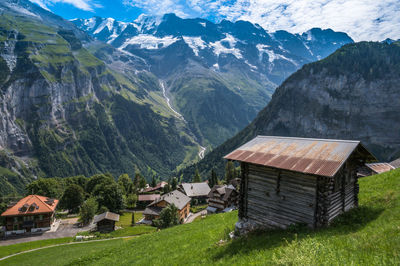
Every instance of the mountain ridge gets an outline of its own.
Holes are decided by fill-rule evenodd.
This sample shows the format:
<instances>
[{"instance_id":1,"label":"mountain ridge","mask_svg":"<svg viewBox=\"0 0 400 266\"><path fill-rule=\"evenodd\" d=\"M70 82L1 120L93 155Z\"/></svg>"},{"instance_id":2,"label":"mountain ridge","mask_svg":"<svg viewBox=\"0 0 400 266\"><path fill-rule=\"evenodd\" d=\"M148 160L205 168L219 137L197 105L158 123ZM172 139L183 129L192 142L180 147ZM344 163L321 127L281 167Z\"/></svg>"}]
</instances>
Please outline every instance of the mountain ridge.
<instances>
[{"instance_id":1,"label":"mountain ridge","mask_svg":"<svg viewBox=\"0 0 400 266\"><path fill-rule=\"evenodd\" d=\"M222 157L258 135L263 135L360 140L379 160L390 161L400 156L400 138L398 134L400 127L397 116L400 111L400 103L395 101L400 95L398 88L400 72L400 42L389 43L367 42L361 42L346 45L323 60L307 64L284 81L276 90L270 102L247 127L208 154L198 163L187 168L182 171L184 176L192 176L196 168L206 177L214 166L221 176L224 168L224 161Z\"/></svg>"}]
</instances>

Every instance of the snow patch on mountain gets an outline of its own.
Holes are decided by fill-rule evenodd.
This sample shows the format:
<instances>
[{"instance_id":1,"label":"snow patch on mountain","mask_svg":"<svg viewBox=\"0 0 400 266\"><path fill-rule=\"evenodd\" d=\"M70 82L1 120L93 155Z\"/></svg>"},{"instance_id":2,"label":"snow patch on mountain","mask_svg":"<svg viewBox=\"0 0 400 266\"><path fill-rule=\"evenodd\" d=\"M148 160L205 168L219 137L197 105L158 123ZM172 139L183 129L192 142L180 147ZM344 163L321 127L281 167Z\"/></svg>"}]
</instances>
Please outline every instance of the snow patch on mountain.
<instances>
[{"instance_id":1,"label":"snow patch on mountain","mask_svg":"<svg viewBox=\"0 0 400 266\"><path fill-rule=\"evenodd\" d=\"M251 70L254 71L252 70L256 70L259 68L256 66L251 64L251 62L250 64L248 60L245 60L245 62L249 67L250 65Z\"/></svg>"},{"instance_id":2,"label":"snow patch on mountain","mask_svg":"<svg viewBox=\"0 0 400 266\"><path fill-rule=\"evenodd\" d=\"M136 45L140 47L140 49L155 49L164 48L178 41L178 38L171 36L166 36L162 38L156 37L152 35L146 34L142 34L135 36L125 41L119 48L120 49L124 49L129 45Z\"/></svg>"},{"instance_id":3,"label":"snow patch on mountain","mask_svg":"<svg viewBox=\"0 0 400 266\"><path fill-rule=\"evenodd\" d=\"M102 22L97 28L94 32L94 34L98 34L99 33L106 27L108 28L109 32L111 32L113 28L113 26L115 19L111 18L108 18L103 21Z\"/></svg>"},{"instance_id":4,"label":"snow patch on mountain","mask_svg":"<svg viewBox=\"0 0 400 266\"><path fill-rule=\"evenodd\" d=\"M137 28L139 32L144 33L145 31L149 31L157 27L161 24L163 18L155 16L150 16L143 14L141 14L135 21L134 19L133 25Z\"/></svg>"},{"instance_id":5,"label":"snow patch on mountain","mask_svg":"<svg viewBox=\"0 0 400 266\"><path fill-rule=\"evenodd\" d=\"M225 34L225 38L213 43L210 43L210 45L213 49L214 53L218 56L223 53L224 54L233 54L236 58L240 59L243 58L243 57L239 49L235 48L237 41L233 36L227 33Z\"/></svg>"},{"instance_id":6,"label":"snow patch on mountain","mask_svg":"<svg viewBox=\"0 0 400 266\"><path fill-rule=\"evenodd\" d=\"M206 23L204 22L200 22L198 23L204 27L206 27Z\"/></svg>"},{"instance_id":7,"label":"snow patch on mountain","mask_svg":"<svg viewBox=\"0 0 400 266\"><path fill-rule=\"evenodd\" d=\"M271 64L272 63L276 60L280 60L279 59L288 61L295 65L296 66L298 66L298 63L291 59L281 54L279 54L275 53L272 49L267 49L271 47L270 46L261 44L256 45L256 46L259 52L259 57L260 61L262 60L264 52L265 53L268 55L268 60Z\"/></svg>"},{"instance_id":8,"label":"snow patch on mountain","mask_svg":"<svg viewBox=\"0 0 400 266\"><path fill-rule=\"evenodd\" d=\"M5 3L5 5L9 7L11 9L17 12L30 16L35 17L41 19L41 17L40 16L33 13L19 5L11 3Z\"/></svg>"},{"instance_id":9,"label":"snow patch on mountain","mask_svg":"<svg viewBox=\"0 0 400 266\"><path fill-rule=\"evenodd\" d=\"M201 37L195 37L183 36L183 38L185 42L193 51L196 56L200 55L199 54L199 50L207 47L207 44L203 41Z\"/></svg>"},{"instance_id":10,"label":"snow patch on mountain","mask_svg":"<svg viewBox=\"0 0 400 266\"><path fill-rule=\"evenodd\" d=\"M85 28L89 31L92 31L96 25L96 18L94 17L91 18L83 21L85 22L83 24L87 27Z\"/></svg>"}]
</instances>

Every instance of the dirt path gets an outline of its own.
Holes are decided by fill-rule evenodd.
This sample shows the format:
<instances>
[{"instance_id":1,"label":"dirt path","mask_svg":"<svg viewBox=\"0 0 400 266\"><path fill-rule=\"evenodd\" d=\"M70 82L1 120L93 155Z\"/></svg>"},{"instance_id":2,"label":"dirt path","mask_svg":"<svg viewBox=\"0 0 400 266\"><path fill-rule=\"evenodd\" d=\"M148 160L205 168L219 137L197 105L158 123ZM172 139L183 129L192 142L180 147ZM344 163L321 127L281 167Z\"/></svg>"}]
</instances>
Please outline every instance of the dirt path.
<instances>
[{"instance_id":1,"label":"dirt path","mask_svg":"<svg viewBox=\"0 0 400 266\"><path fill-rule=\"evenodd\" d=\"M37 248L20 252L13 254L0 258L0 261L16 256L22 254L40 250L48 248L56 247L61 246L71 245L89 243L94 242L107 241L119 239L130 238L136 237L134 236L122 236L124 237L120 237L105 239L95 240L91 240L79 242L72 242L60 244L53 245Z\"/></svg>"},{"instance_id":2,"label":"dirt path","mask_svg":"<svg viewBox=\"0 0 400 266\"><path fill-rule=\"evenodd\" d=\"M201 215L205 215L207 214L207 210L203 210L199 212L192 215L193 216L187 217L189 218L185 221L185 225L187 223L190 223L194 221L197 217Z\"/></svg>"}]
</instances>

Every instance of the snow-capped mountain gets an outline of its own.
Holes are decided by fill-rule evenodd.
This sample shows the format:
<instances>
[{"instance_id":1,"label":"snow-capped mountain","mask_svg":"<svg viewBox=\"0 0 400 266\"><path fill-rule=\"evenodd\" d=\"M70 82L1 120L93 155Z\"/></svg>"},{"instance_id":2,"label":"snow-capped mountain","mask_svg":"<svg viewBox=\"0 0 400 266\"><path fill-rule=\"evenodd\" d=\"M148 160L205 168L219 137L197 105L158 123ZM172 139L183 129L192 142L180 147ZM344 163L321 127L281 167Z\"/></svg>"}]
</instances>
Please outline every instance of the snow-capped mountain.
<instances>
[{"instance_id":1,"label":"snow-capped mountain","mask_svg":"<svg viewBox=\"0 0 400 266\"><path fill-rule=\"evenodd\" d=\"M317 60L325 57L345 44L353 41L347 34L330 30L322 30L318 28L314 28L302 34L294 34L284 31L269 33L257 24L244 21L234 23L225 20L218 24L213 23L204 19L182 19L173 14L166 14L162 19L142 15L133 22L121 22L111 18L93 17L89 19L75 19L70 21L99 40L104 41L120 49L125 49L129 46L141 49L162 49L176 42L183 40L196 56L202 56L211 51L216 58L221 54L232 54L238 59L243 59L248 50L255 49L261 61L266 53L266 60L271 63L276 60L287 61L295 65L304 60Z\"/></svg>"},{"instance_id":2,"label":"snow-capped mountain","mask_svg":"<svg viewBox=\"0 0 400 266\"><path fill-rule=\"evenodd\" d=\"M292 34L285 31L269 32L258 25L245 21L232 22L224 20L219 23L214 23L204 19L182 19L173 14L167 14L160 18L141 16L133 22L120 22L110 18L74 19L73 23L99 40L104 41L127 54L143 59L148 70L166 85L167 93L170 94L172 103L185 118L203 144L213 146L218 145L250 122L268 102L275 88L286 78L305 64L324 58L345 44L353 42L348 34L315 28L301 34ZM218 106L217 110L213 105Z\"/></svg>"}]
</instances>

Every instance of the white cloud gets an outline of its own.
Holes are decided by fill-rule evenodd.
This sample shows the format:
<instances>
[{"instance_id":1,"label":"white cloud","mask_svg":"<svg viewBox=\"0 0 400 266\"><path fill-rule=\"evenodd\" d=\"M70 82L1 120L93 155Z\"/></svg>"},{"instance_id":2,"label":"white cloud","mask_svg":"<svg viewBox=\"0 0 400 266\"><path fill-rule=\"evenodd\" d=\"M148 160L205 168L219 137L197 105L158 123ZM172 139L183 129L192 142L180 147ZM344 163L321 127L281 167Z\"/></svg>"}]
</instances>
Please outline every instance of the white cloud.
<instances>
[{"instance_id":1,"label":"white cloud","mask_svg":"<svg viewBox=\"0 0 400 266\"><path fill-rule=\"evenodd\" d=\"M86 11L91 11L93 12L95 8L101 8L102 6L101 4L97 3L92 0L29 0L32 2L37 4L43 8L47 10L51 10L48 8L57 3L65 3L70 4L79 9Z\"/></svg>"},{"instance_id":2,"label":"white cloud","mask_svg":"<svg viewBox=\"0 0 400 266\"><path fill-rule=\"evenodd\" d=\"M161 16L167 13L175 13L178 17L186 18L194 14L193 13L190 8L184 3L187 1L173 0L123 0L123 4L129 6L133 6L139 8L143 10L147 13L152 15Z\"/></svg>"},{"instance_id":3,"label":"white cloud","mask_svg":"<svg viewBox=\"0 0 400 266\"><path fill-rule=\"evenodd\" d=\"M44 9L48 10L46 11L50 11L50 10L42 0L31 0L29 1L35 3Z\"/></svg>"},{"instance_id":4,"label":"white cloud","mask_svg":"<svg viewBox=\"0 0 400 266\"><path fill-rule=\"evenodd\" d=\"M226 19L234 21L239 20L246 20L259 24L269 31L274 31L282 29L292 32L304 32L313 27L330 28L336 31L344 31L357 41L364 40L382 40L386 38L400 39L400 0L394 0L277 0L189 0L185 1L179 0L123 0L124 4L138 7L148 14L159 15L172 12L182 17L201 17L215 20Z\"/></svg>"}]
</instances>

